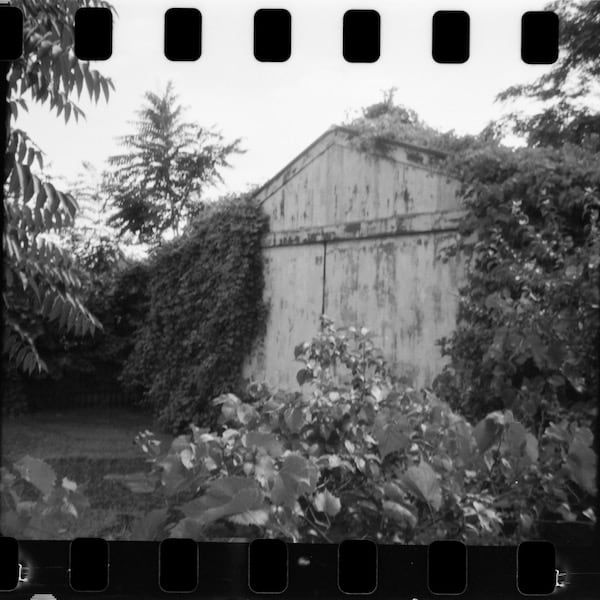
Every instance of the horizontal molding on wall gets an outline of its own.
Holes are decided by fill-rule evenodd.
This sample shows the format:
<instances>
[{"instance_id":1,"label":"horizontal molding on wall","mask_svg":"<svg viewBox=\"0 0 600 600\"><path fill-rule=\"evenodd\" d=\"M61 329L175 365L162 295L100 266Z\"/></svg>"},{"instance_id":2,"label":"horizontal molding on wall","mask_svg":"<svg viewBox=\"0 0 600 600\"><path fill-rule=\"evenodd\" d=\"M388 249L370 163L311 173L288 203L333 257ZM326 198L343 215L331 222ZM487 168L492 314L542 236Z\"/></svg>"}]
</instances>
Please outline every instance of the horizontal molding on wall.
<instances>
[{"instance_id":1,"label":"horizontal molding on wall","mask_svg":"<svg viewBox=\"0 0 600 600\"><path fill-rule=\"evenodd\" d=\"M284 231L271 232L266 235L263 242L264 248L301 245L329 242L390 237L438 232L456 231L462 218L466 215L466 210L447 211L402 215L381 219L344 223L332 225Z\"/></svg>"}]
</instances>

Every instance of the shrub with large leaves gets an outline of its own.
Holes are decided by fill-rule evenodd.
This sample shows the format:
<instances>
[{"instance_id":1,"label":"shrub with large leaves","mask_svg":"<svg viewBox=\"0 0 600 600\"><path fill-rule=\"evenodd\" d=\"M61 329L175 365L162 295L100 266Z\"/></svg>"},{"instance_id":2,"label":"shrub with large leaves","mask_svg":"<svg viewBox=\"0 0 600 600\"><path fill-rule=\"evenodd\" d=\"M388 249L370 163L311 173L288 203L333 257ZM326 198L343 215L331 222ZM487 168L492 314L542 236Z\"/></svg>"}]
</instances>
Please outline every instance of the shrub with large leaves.
<instances>
[{"instance_id":1,"label":"shrub with large leaves","mask_svg":"<svg viewBox=\"0 0 600 600\"><path fill-rule=\"evenodd\" d=\"M234 524L236 534L284 537L297 541L338 541L345 538L369 536L381 542L424 543L445 537L459 538L471 543L509 543L535 532L541 518L590 521L596 517L591 506L595 489L593 478L596 458L588 425L575 423L553 423L538 437L516 421L510 411L491 412L474 427L430 392L418 392L391 378L367 329L338 331L325 319L321 333L311 342L297 346L295 355L304 364L298 376L302 388L296 392L270 391L264 386L252 385L247 402L232 394L224 394L213 401L222 410L218 432L191 426L191 433L177 437L165 454L151 432L143 432L136 439L153 464L152 479L168 500L165 510L150 515L136 526L137 534L157 538L169 536L205 539L215 535L215 525L224 521Z\"/></svg>"},{"instance_id":2,"label":"shrub with large leaves","mask_svg":"<svg viewBox=\"0 0 600 600\"><path fill-rule=\"evenodd\" d=\"M40 319L56 320L62 328L80 335L94 331L100 324L81 302L81 275L74 257L54 242L49 234L60 231L72 224L78 205L73 197L56 189L43 175L44 155L26 132L13 126L20 109L27 110L28 100L48 106L68 122L71 116L76 120L85 115L72 98L74 91L80 96L84 88L97 103L101 93L108 99L112 82L90 67L89 63L76 59L74 52L74 13L81 6L111 7L106 2L91 0L60 0L50 3L38 0L19 0L13 4L24 13L24 51L21 58L11 63L8 73L7 99L8 111L6 123L7 139L2 141L6 148L3 178L4 198L3 260L5 283L3 295L4 309L4 348L12 362L29 373L46 368L43 359L36 350L35 339L40 332Z\"/></svg>"}]
</instances>

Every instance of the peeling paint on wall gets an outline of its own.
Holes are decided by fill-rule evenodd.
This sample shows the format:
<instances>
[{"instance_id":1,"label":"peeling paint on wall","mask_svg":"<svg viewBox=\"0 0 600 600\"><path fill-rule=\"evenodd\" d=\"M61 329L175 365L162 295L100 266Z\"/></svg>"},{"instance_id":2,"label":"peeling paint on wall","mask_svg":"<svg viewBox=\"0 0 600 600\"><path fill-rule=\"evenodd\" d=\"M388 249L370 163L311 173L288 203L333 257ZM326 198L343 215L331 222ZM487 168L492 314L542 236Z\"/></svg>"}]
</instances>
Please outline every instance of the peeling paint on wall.
<instances>
[{"instance_id":1,"label":"peeling paint on wall","mask_svg":"<svg viewBox=\"0 0 600 600\"><path fill-rule=\"evenodd\" d=\"M376 341L399 373L410 376L416 385L428 385L444 364L436 340L450 334L455 325L458 297L457 292L463 277L462 258L456 257L444 262L438 259L439 251L452 242L461 213L457 182L437 170L439 156L433 152L398 145L393 154L385 158L360 152L349 144L343 131L333 130L315 143L256 194L267 214L271 215L270 232L265 238L266 278L265 295L271 306L265 337L245 365L246 375L284 387L297 387L295 375L299 365L293 361L293 347L300 342L310 340L317 332L322 310L340 326L366 325L378 335Z\"/></svg>"}]
</instances>

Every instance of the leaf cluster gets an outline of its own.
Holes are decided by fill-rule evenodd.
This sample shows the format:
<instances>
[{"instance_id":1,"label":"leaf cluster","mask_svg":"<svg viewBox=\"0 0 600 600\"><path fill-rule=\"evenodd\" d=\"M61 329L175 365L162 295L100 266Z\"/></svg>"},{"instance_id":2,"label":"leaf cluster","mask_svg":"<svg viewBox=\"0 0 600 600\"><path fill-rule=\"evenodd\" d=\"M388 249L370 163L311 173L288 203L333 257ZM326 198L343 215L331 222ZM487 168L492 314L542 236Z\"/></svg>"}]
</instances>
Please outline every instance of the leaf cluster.
<instances>
[{"instance_id":1,"label":"leaf cluster","mask_svg":"<svg viewBox=\"0 0 600 600\"><path fill-rule=\"evenodd\" d=\"M24 50L21 58L12 62L8 73L6 129L8 138L2 141L6 148L3 178L4 195L3 264L6 284L3 301L5 311L4 328L4 350L11 362L29 374L46 369L46 364L36 348L36 339L40 334L42 321L56 321L61 329L80 335L93 332L101 325L81 302L81 272L72 254L59 247L47 234L63 231L72 224L77 208L76 200L69 194L62 193L35 170L43 170L44 154L23 130L11 127L20 109L27 110L29 98L38 104L47 105L68 122L72 114L76 120L84 113L71 99L75 90L80 96L84 88L97 103L102 91L107 100L112 82L75 57L74 50L74 13L82 4L72 0L61 0L50 5L39 0L20 0L14 4L24 13ZM90 0L84 5L109 7L107 3Z\"/></svg>"},{"instance_id":2,"label":"leaf cluster","mask_svg":"<svg viewBox=\"0 0 600 600\"><path fill-rule=\"evenodd\" d=\"M42 460L25 455L10 468L4 466L0 467L0 525L3 535L29 539L70 539L77 524L91 505L76 483L65 477L59 482L53 468Z\"/></svg>"}]
</instances>

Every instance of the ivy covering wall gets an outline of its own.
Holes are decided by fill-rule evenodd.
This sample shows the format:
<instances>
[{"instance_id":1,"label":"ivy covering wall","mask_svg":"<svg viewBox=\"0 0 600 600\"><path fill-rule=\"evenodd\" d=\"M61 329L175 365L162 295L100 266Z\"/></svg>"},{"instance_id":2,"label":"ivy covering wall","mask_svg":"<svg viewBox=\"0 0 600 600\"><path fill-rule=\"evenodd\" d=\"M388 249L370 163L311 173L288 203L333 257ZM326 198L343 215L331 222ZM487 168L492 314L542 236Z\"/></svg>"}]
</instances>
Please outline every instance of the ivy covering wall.
<instances>
[{"instance_id":1,"label":"ivy covering wall","mask_svg":"<svg viewBox=\"0 0 600 600\"><path fill-rule=\"evenodd\" d=\"M268 225L268 218L254 201L247 197L227 199L210 208L179 238L157 249L152 255L148 286L148 314L136 333L134 349L125 364L122 379L125 385L143 389L145 403L153 407L162 426L175 432L191 422L204 425L210 420L209 401L220 393L238 390L241 384L241 367L255 340L264 328L266 309L263 299L264 280L261 241Z\"/></svg>"}]
</instances>

